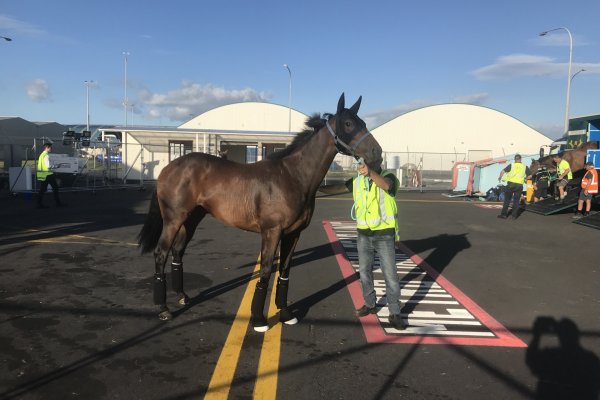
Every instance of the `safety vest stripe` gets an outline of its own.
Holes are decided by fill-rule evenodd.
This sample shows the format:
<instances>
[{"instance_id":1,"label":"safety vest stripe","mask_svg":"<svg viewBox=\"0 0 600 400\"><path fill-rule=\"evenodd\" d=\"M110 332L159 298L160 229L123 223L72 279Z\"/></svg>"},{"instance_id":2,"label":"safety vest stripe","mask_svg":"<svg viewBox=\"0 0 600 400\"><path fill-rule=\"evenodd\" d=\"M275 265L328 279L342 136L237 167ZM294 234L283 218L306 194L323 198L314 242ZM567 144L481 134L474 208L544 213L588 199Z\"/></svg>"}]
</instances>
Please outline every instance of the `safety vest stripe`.
<instances>
[{"instance_id":1,"label":"safety vest stripe","mask_svg":"<svg viewBox=\"0 0 600 400\"><path fill-rule=\"evenodd\" d=\"M365 220L361 220L357 219L356 221L358 225L375 224L379 224L377 223L384 222L395 221L395 217L386 217L384 218L380 218Z\"/></svg>"}]
</instances>

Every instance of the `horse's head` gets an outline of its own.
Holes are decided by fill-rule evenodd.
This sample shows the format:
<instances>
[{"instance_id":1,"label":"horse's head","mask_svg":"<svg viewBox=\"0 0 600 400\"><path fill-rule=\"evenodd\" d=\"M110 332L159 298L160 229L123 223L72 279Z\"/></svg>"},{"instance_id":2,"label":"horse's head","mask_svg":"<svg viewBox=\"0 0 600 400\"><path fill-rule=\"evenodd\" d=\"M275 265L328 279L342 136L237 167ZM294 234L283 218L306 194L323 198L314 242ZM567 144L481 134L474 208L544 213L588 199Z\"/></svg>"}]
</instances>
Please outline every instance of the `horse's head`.
<instances>
[{"instance_id":1,"label":"horse's head","mask_svg":"<svg viewBox=\"0 0 600 400\"><path fill-rule=\"evenodd\" d=\"M348 109L345 106L345 98L343 92L338 102L337 111L335 115L335 133L331 129L332 127L328 125L330 132L334 138L338 151L344 154L352 156L356 158L361 158L370 168L380 172L383 160L382 155L382 149L377 141L368 130L365 123L357 114L362 99L362 95L353 106Z\"/></svg>"}]
</instances>

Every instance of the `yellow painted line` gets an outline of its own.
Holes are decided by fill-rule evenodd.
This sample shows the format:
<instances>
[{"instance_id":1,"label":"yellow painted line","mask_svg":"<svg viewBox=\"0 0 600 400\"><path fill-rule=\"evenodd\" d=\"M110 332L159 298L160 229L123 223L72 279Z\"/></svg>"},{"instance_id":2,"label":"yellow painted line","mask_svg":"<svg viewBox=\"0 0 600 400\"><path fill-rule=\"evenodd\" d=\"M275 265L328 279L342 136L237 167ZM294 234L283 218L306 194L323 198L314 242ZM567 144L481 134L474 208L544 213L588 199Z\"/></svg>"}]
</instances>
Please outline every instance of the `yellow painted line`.
<instances>
[{"instance_id":1,"label":"yellow painted line","mask_svg":"<svg viewBox=\"0 0 600 400\"><path fill-rule=\"evenodd\" d=\"M98 237L75 234L68 234L46 239L35 239L27 241L27 243L65 243L65 239L70 241L67 243L82 244L89 244L86 242L81 242L71 241L71 239L82 239L91 241L94 244L98 244L98 242L103 242L111 244L133 246L138 246L138 243L133 243L117 241L113 239L107 239ZM51 230L29 229L25 229L21 231L13 233L10 237L13 238L16 236L23 235L30 233L52 234L56 231Z\"/></svg>"},{"instance_id":2,"label":"yellow painted line","mask_svg":"<svg viewBox=\"0 0 600 400\"><path fill-rule=\"evenodd\" d=\"M250 310L254 287L251 283L255 281L254 277L248 284L235 318L215 368L204 399L213 400L227 400L238 362L241 350L247 331L250 319ZM260 270L260 257L254 268L253 275L258 276L256 273Z\"/></svg>"},{"instance_id":3,"label":"yellow painted line","mask_svg":"<svg viewBox=\"0 0 600 400\"><path fill-rule=\"evenodd\" d=\"M139 246L135 243L119 242L113 241L109 241L102 243L96 243L92 238L86 238L90 241L76 241L69 239L65 236L61 238L43 239L37 239L26 241L26 243L57 243L74 244L78 244L91 245L89 244L98 245L106 245L123 246L121 245L130 246Z\"/></svg>"},{"instance_id":4,"label":"yellow painted line","mask_svg":"<svg viewBox=\"0 0 600 400\"><path fill-rule=\"evenodd\" d=\"M253 399L276 399L281 342L282 324L277 322L265 334L259 361L256 384L255 385ZM270 298L268 320L276 318L278 309L275 304L275 296L276 292L275 288L277 280L277 274L276 274Z\"/></svg>"}]
</instances>

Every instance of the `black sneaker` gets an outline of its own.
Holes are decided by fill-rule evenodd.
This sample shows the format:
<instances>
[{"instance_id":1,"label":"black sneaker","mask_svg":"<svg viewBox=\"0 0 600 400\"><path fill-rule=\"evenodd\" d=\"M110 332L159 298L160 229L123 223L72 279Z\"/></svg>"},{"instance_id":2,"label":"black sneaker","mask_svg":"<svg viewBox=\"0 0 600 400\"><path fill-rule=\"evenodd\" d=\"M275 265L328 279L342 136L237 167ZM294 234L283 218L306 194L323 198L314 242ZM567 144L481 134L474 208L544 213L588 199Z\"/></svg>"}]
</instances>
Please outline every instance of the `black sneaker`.
<instances>
[{"instance_id":1,"label":"black sneaker","mask_svg":"<svg viewBox=\"0 0 600 400\"><path fill-rule=\"evenodd\" d=\"M398 330L402 330L406 329L406 325L399 314L393 314L389 316L389 322L392 326L394 328Z\"/></svg>"},{"instance_id":2,"label":"black sneaker","mask_svg":"<svg viewBox=\"0 0 600 400\"><path fill-rule=\"evenodd\" d=\"M579 219L583 217L583 215L579 213L575 213L572 217L572 219Z\"/></svg>"},{"instance_id":3,"label":"black sneaker","mask_svg":"<svg viewBox=\"0 0 600 400\"><path fill-rule=\"evenodd\" d=\"M358 317L362 317L366 316L370 314L376 314L377 312L377 308L375 307L368 307L365 305L362 306L362 307L356 310L356 314Z\"/></svg>"},{"instance_id":4,"label":"black sneaker","mask_svg":"<svg viewBox=\"0 0 600 400\"><path fill-rule=\"evenodd\" d=\"M501 214L496 217L502 219L507 219L508 217L507 215Z\"/></svg>"}]
</instances>

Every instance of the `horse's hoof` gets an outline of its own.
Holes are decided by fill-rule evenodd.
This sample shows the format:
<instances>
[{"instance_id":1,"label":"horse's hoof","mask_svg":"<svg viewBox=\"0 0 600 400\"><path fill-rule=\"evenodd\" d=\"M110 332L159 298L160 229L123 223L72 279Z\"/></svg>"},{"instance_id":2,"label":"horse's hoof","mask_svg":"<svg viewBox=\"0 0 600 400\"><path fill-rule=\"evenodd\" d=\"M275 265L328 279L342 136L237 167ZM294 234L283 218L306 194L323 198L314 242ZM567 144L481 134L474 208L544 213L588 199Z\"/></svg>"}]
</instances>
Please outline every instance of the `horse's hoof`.
<instances>
[{"instance_id":1,"label":"horse's hoof","mask_svg":"<svg viewBox=\"0 0 600 400\"><path fill-rule=\"evenodd\" d=\"M284 308L280 310L279 318L280 322L281 322L288 325L294 325L298 323L298 319L295 317L293 315L287 308Z\"/></svg>"},{"instance_id":2,"label":"horse's hoof","mask_svg":"<svg viewBox=\"0 0 600 400\"><path fill-rule=\"evenodd\" d=\"M180 296L178 300L178 304L182 306L188 305L190 303L190 299L185 293L181 295Z\"/></svg>"},{"instance_id":3,"label":"horse's hoof","mask_svg":"<svg viewBox=\"0 0 600 400\"><path fill-rule=\"evenodd\" d=\"M269 326L267 325L263 326L253 326L254 331L262 333L266 332L269 328Z\"/></svg>"},{"instance_id":4,"label":"horse's hoof","mask_svg":"<svg viewBox=\"0 0 600 400\"><path fill-rule=\"evenodd\" d=\"M168 310L164 310L159 313L158 316L160 320L167 321L172 319L172 315L170 311Z\"/></svg>"},{"instance_id":5,"label":"horse's hoof","mask_svg":"<svg viewBox=\"0 0 600 400\"><path fill-rule=\"evenodd\" d=\"M251 323L255 332L266 332L269 328L268 321L261 315L262 316L252 317L251 319Z\"/></svg>"}]
</instances>

